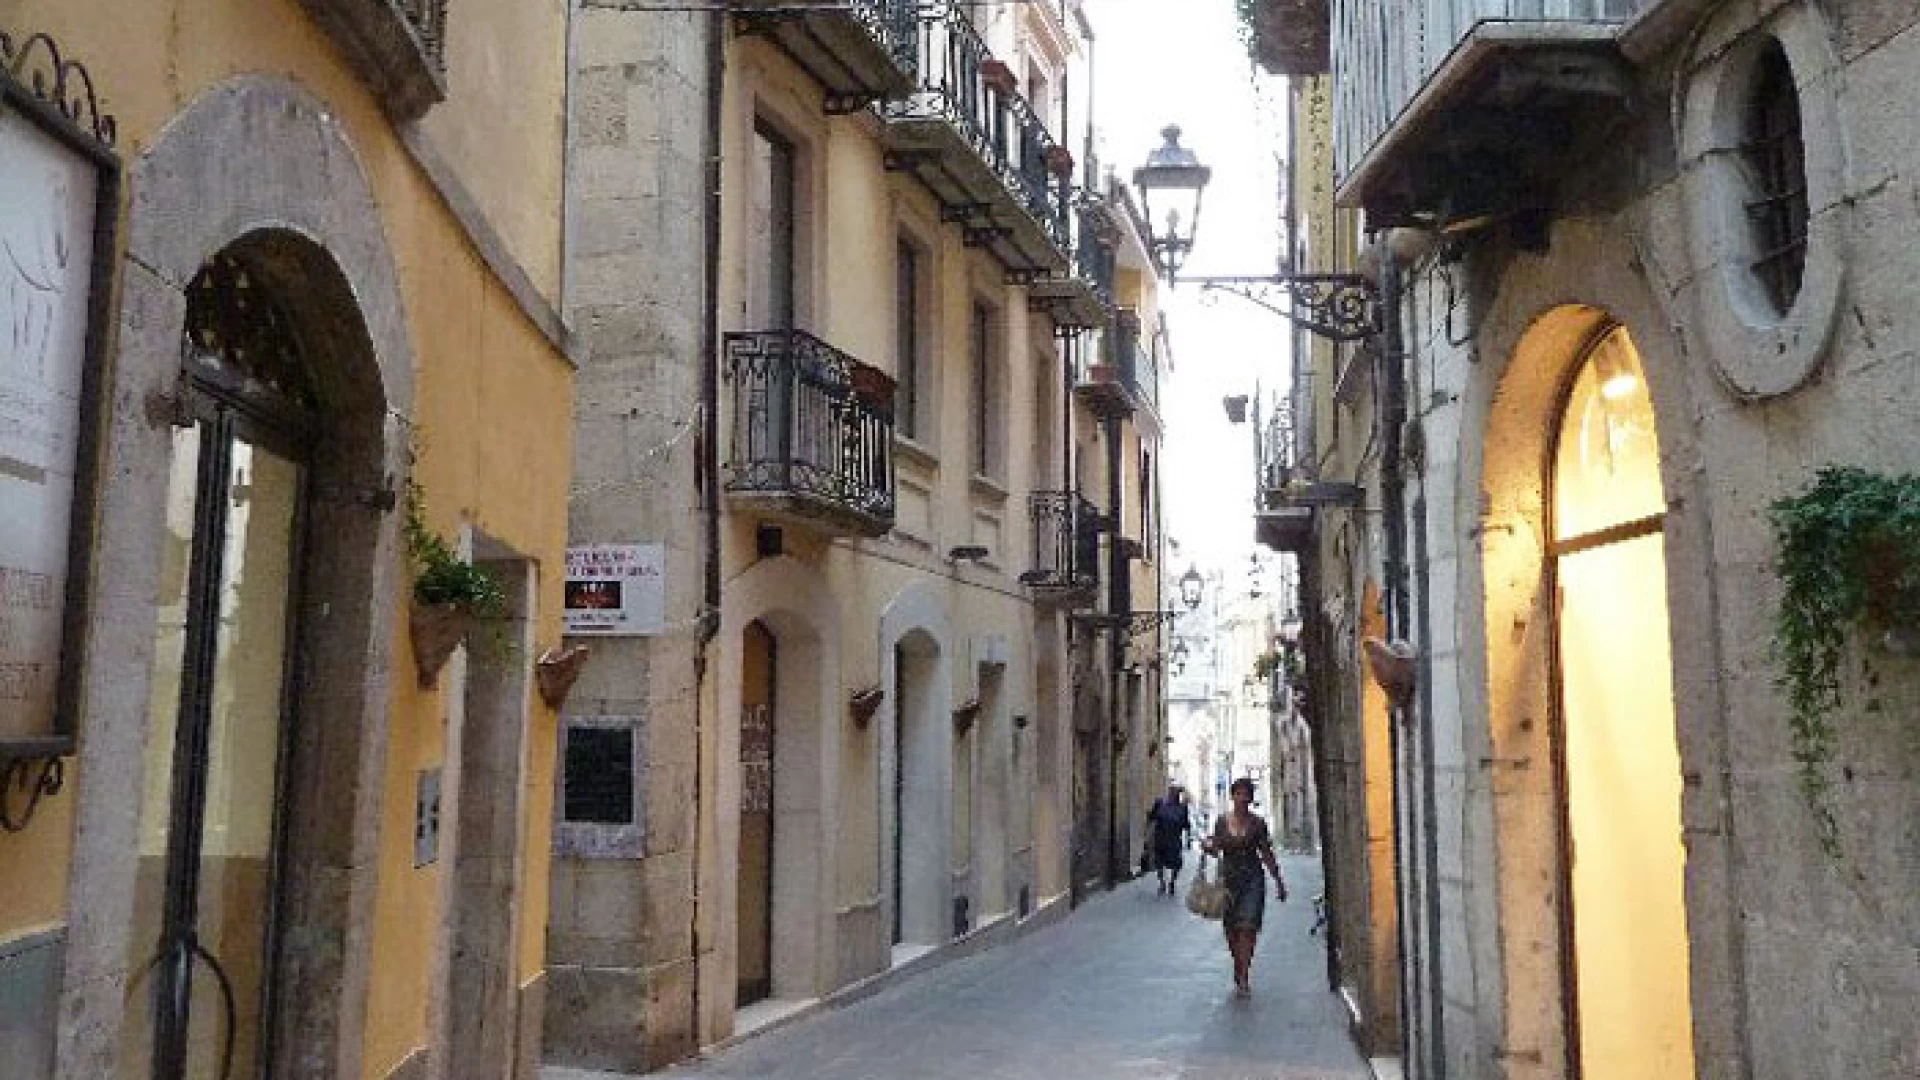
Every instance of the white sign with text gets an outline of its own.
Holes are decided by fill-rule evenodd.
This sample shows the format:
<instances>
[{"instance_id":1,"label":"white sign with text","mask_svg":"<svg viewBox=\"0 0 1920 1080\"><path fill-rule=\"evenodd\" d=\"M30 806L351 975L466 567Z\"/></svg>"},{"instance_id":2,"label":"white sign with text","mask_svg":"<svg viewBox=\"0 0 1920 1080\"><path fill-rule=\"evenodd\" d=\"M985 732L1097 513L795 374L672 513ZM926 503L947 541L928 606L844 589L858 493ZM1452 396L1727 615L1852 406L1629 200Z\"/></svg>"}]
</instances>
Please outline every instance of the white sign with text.
<instances>
[{"instance_id":1,"label":"white sign with text","mask_svg":"<svg viewBox=\"0 0 1920 1080\"><path fill-rule=\"evenodd\" d=\"M582 636L646 636L660 633L664 627L664 582L665 548L659 544L601 544L568 548L565 589L565 612L566 634Z\"/></svg>"}]
</instances>

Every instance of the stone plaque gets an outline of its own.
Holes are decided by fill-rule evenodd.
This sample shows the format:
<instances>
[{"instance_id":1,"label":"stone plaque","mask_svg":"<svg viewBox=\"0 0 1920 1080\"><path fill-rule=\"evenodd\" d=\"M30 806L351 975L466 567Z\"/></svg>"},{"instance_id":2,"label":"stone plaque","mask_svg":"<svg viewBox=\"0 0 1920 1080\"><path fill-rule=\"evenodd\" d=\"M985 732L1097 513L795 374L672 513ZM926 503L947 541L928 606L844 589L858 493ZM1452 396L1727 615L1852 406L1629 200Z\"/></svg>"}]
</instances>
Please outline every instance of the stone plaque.
<instances>
[{"instance_id":1,"label":"stone plaque","mask_svg":"<svg viewBox=\"0 0 1920 1080\"><path fill-rule=\"evenodd\" d=\"M564 727L555 833L555 851L584 858L638 858L643 851L644 827L640 811L641 733L637 717L567 717Z\"/></svg>"}]
</instances>

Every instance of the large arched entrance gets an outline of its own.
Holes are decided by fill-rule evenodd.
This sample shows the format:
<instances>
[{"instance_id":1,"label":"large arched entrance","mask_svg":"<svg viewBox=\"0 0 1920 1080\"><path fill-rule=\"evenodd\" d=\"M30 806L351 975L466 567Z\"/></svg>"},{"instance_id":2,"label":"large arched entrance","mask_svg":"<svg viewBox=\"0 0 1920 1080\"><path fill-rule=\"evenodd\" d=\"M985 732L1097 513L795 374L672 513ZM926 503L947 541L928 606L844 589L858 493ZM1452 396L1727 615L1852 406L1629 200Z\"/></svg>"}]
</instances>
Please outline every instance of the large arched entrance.
<instances>
[{"instance_id":1,"label":"large arched entrance","mask_svg":"<svg viewBox=\"0 0 1920 1080\"><path fill-rule=\"evenodd\" d=\"M1553 584L1564 886L1570 1057L1573 1075L1590 1080L1666 1080L1693 1076L1679 756L1675 726L1658 433L1640 359L1628 331L1614 324L1602 327L1578 364L1559 416L1549 479L1549 573Z\"/></svg>"}]
</instances>

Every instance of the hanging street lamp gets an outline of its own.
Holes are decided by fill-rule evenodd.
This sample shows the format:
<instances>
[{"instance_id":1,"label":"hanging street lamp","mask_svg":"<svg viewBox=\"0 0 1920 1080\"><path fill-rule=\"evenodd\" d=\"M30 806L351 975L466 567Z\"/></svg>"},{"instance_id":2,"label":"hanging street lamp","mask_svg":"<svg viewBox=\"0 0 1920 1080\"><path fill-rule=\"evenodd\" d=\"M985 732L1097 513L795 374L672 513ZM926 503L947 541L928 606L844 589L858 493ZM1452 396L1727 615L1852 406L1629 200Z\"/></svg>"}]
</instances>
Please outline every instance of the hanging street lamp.
<instances>
[{"instance_id":1,"label":"hanging street lamp","mask_svg":"<svg viewBox=\"0 0 1920 1080\"><path fill-rule=\"evenodd\" d=\"M1234 293L1320 337L1339 342L1359 341L1377 334L1381 326L1380 296L1375 282L1363 275L1351 273L1297 273L1289 271L1275 274L1189 277L1204 289ZM1134 171L1134 185L1140 193L1150 249L1156 268L1174 285L1195 242L1203 194L1213 175L1192 150L1180 144L1181 128L1171 124L1161 131L1164 143L1149 154L1146 163Z\"/></svg>"},{"instance_id":2,"label":"hanging street lamp","mask_svg":"<svg viewBox=\"0 0 1920 1080\"><path fill-rule=\"evenodd\" d=\"M1196 566L1190 564L1190 568L1178 581L1180 599L1189 612L1197 610L1201 603L1204 581Z\"/></svg>"}]
</instances>

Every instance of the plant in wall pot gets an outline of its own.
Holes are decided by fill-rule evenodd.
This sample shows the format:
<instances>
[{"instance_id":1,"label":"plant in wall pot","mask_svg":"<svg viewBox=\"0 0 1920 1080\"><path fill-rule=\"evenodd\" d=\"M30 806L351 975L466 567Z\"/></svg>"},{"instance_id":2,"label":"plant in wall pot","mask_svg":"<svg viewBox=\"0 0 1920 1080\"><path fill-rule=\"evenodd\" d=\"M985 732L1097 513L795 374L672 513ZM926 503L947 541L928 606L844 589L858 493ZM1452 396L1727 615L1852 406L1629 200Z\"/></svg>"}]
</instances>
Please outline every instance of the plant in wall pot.
<instances>
[{"instance_id":1,"label":"plant in wall pot","mask_svg":"<svg viewBox=\"0 0 1920 1080\"><path fill-rule=\"evenodd\" d=\"M1772 646L1781 671L1775 682L1788 701L1792 749L1802 793L1815 816L1822 846L1832 857L1840 854L1839 826L1832 807L1828 769L1834 754L1833 717L1847 707L1848 680L1843 666L1854 634L1886 651L1911 655L1920 639L1920 476L1879 474L1852 467L1828 467L1801 494L1776 500L1769 511L1776 546L1775 569L1784 587L1776 618ZM1859 708L1866 713L1883 712L1879 676L1870 657L1863 655L1861 684L1868 688Z\"/></svg>"},{"instance_id":2,"label":"plant in wall pot","mask_svg":"<svg viewBox=\"0 0 1920 1080\"><path fill-rule=\"evenodd\" d=\"M403 530L409 556L416 572L412 589L409 620L419 684L423 688L432 688L442 667L478 621L504 617L507 605L504 590L492 574L459 557L450 543L426 524L422 494L417 486L409 482Z\"/></svg>"}]
</instances>

